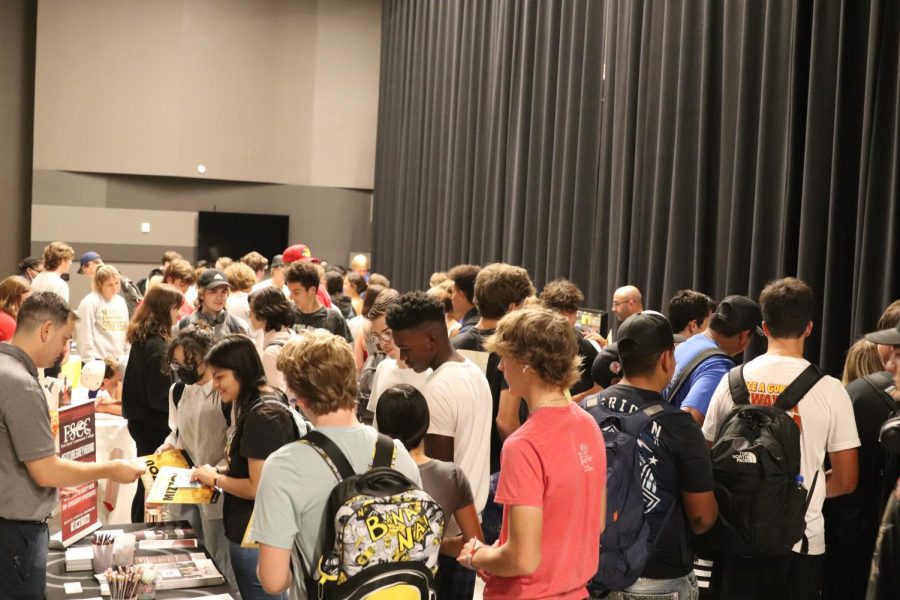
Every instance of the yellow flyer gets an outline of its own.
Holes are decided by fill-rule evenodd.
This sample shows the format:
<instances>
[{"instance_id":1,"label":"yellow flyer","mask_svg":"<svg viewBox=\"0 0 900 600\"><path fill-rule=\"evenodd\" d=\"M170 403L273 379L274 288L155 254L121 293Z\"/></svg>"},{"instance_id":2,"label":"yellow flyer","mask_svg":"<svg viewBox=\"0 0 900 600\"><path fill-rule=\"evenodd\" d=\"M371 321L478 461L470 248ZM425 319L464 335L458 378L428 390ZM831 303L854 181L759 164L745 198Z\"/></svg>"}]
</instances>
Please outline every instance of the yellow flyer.
<instances>
[{"instance_id":1,"label":"yellow flyer","mask_svg":"<svg viewBox=\"0 0 900 600\"><path fill-rule=\"evenodd\" d=\"M180 449L171 449L157 455L152 454L145 456L139 458L147 468L146 472L141 476L145 489L150 489L153 485L155 479L160 469L164 467L173 467L186 469L192 466L184 454Z\"/></svg>"},{"instance_id":2,"label":"yellow flyer","mask_svg":"<svg viewBox=\"0 0 900 600\"><path fill-rule=\"evenodd\" d=\"M218 502L220 494L219 490L190 481L191 469L166 466L161 467L145 501L150 504L209 504Z\"/></svg>"}]
</instances>

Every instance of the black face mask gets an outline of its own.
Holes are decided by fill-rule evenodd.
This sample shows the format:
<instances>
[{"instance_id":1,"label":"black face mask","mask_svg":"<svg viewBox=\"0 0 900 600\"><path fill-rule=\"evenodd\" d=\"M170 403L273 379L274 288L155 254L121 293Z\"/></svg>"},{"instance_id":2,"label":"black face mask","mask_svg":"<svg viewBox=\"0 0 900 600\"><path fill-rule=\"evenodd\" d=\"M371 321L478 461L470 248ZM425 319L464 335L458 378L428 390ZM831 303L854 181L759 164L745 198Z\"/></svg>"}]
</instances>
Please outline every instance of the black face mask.
<instances>
[{"instance_id":1,"label":"black face mask","mask_svg":"<svg viewBox=\"0 0 900 600\"><path fill-rule=\"evenodd\" d=\"M203 377L198 372L195 366L191 366L190 368L186 367L182 367L176 371L178 378L187 385L194 385Z\"/></svg>"}]
</instances>

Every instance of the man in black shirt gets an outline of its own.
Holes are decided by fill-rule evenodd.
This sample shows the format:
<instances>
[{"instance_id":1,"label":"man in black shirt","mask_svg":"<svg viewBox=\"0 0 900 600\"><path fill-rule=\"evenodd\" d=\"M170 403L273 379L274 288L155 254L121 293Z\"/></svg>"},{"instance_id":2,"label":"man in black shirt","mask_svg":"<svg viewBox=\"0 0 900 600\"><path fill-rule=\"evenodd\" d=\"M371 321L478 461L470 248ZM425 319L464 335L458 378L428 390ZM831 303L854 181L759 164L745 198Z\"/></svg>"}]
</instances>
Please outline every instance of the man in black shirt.
<instances>
[{"instance_id":1,"label":"man in black shirt","mask_svg":"<svg viewBox=\"0 0 900 600\"><path fill-rule=\"evenodd\" d=\"M286 284L290 292L291 298L297 309L295 313L295 329L324 329L352 343L352 336L346 321L343 316L337 308L324 306L319 300L317 296L321 278L320 266L310 262L297 261L291 264L285 275Z\"/></svg>"},{"instance_id":2,"label":"man in black shirt","mask_svg":"<svg viewBox=\"0 0 900 600\"><path fill-rule=\"evenodd\" d=\"M900 475L900 457L889 455L878 442L880 427L900 404L900 394L894 386L893 378L900 365L900 302L894 302L878 321L878 331L864 336L878 345L886 370L857 379L845 388L851 400L861 445L858 452L859 476L856 490L850 494L826 500L823 511L825 517L826 551L825 583L822 594L826 599L843 600L861 599L865 597L870 564L881 517L888 497Z\"/></svg>"},{"instance_id":3,"label":"man in black shirt","mask_svg":"<svg viewBox=\"0 0 900 600\"><path fill-rule=\"evenodd\" d=\"M448 273L448 277L453 283L451 299L456 317L461 321L461 327L458 333L463 333L475 327L479 319L479 313L475 306L474 291L476 279L480 271L480 267L466 264L453 267Z\"/></svg>"},{"instance_id":4,"label":"man in black shirt","mask_svg":"<svg viewBox=\"0 0 900 600\"><path fill-rule=\"evenodd\" d=\"M693 535L704 533L712 527L719 514L713 490L712 466L706 442L698 425L686 412L671 409L660 393L668 384L674 372L674 341L671 326L665 316L653 311L645 311L626 318L618 330L618 350L624 375L620 382L598 394L598 402L611 410L629 414L655 404L668 413L657 418L641 435L641 461L644 508L650 527L650 539L655 540L650 557L638 581L620 594L625 599L678 593L679 598L697 597L697 583L693 573Z\"/></svg>"}]
</instances>

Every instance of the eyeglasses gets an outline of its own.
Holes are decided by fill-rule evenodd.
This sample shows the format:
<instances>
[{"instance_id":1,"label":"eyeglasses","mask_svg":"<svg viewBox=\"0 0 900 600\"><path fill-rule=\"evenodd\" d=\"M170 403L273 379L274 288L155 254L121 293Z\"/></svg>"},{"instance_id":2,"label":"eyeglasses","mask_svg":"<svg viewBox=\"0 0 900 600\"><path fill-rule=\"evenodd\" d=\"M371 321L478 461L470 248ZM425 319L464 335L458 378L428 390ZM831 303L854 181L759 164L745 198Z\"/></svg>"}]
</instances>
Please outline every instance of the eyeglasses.
<instances>
[{"instance_id":1,"label":"eyeglasses","mask_svg":"<svg viewBox=\"0 0 900 600\"><path fill-rule=\"evenodd\" d=\"M613 308L615 308L622 304L626 304L632 301L630 299L628 300L619 301L613 300L612 305Z\"/></svg>"},{"instance_id":2,"label":"eyeglasses","mask_svg":"<svg viewBox=\"0 0 900 600\"><path fill-rule=\"evenodd\" d=\"M379 341L384 342L391 342L393 338L392 337L392 332L390 329L386 329L381 332L372 332L370 338L374 343Z\"/></svg>"},{"instance_id":3,"label":"eyeglasses","mask_svg":"<svg viewBox=\"0 0 900 600\"><path fill-rule=\"evenodd\" d=\"M187 370L195 370L198 365L192 364L181 364L176 362L172 362L169 366L171 371Z\"/></svg>"}]
</instances>

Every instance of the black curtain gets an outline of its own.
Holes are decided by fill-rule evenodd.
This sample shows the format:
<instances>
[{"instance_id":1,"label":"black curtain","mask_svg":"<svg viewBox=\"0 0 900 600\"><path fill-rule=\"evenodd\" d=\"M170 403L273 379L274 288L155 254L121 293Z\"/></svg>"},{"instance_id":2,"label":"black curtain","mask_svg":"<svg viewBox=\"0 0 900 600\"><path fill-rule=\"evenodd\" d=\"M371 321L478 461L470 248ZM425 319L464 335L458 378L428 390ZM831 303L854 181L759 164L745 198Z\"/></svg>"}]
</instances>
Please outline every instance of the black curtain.
<instances>
[{"instance_id":1,"label":"black curtain","mask_svg":"<svg viewBox=\"0 0 900 600\"><path fill-rule=\"evenodd\" d=\"M900 179L900 4L891 0L652 1L624 0L386 0L383 4L381 84L375 180L374 264L403 290L425 287L430 273L461 263L507 262L526 266L538 286L556 277L568 277L583 287L589 307L608 308L613 289L630 282L642 289L646 307L662 309L677 289L694 288L720 299L731 292L756 296L769 279L795 274L811 284L820 302L807 356L837 374L851 340L870 330L888 302L900 296Z\"/></svg>"}]
</instances>

